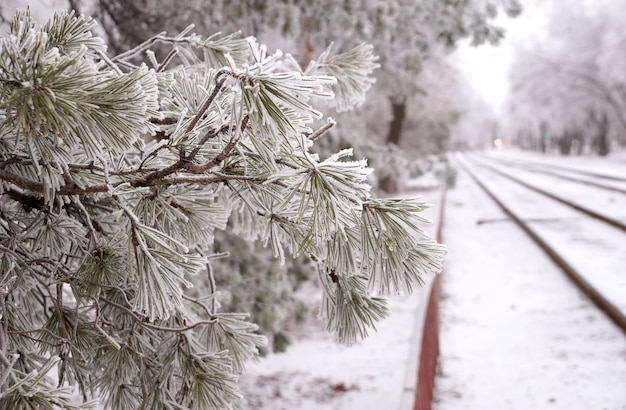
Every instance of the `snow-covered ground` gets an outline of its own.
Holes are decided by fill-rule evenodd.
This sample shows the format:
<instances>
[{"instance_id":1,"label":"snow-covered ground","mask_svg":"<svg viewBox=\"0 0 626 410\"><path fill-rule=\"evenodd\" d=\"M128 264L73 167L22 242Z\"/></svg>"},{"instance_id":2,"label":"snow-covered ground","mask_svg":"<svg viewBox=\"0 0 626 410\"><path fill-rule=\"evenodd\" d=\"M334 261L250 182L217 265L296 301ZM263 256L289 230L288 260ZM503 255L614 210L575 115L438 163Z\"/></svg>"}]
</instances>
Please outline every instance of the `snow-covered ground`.
<instances>
[{"instance_id":1,"label":"snow-covered ground","mask_svg":"<svg viewBox=\"0 0 626 410\"><path fill-rule=\"evenodd\" d=\"M359 344L349 347L338 345L326 334L321 323L311 329L283 353L274 354L248 367L242 379L242 387L250 409L292 410L296 409L327 410L359 409L368 410L412 408L417 372L418 341L420 336L424 310L423 305L427 299L425 292L421 289L412 296L391 299L391 316L378 326L378 331Z\"/></svg>"},{"instance_id":2,"label":"snow-covered ground","mask_svg":"<svg viewBox=\"0 0 626 410\"><path fill-rule=\"evenodd\" d=\"M444 240L449 250L442 279L441 325L441 356L436 385L434 410L500 410L509 409L626 410L626 337L578 291L574 289L565 276L476 186L463 172L459 172L457 187L447 193ZM353 347L339 347L325 334L321 324L312 324L302 331L287 352L270 356L250 366L242 381L252 409L272 409L411 410L413 406L417 359L428 289L422 289L414 296L391 299L392 313L367 340ZM547 157L536 154L501 152L499 156L526 158L594 170L626 175L626 163L623 155L608 159ZM430 219L435 219L437 209L431 209ZM430 201L436 203L437 195L431 194Z\"/></svg>"},{"instance_id":3,"label":"snow-covered ground","mask_svg":"<svg viewBox=\"0 0 626 410\"><path fill-rule=\"evenodd\" d=\"M623 267L626 263L626 232L597 219L585 217L575 210L515 183L510 187L507 179L487 171L488 183L496 187L508 186L502 197L538 234L552 245L559 254L566 256L569 263L574 266L579 273L615 305L626 311L626 276L623 271ZM495 168L503 171L519 180L558 197L571 201L582 208L592 210L615 221L626 221L626 195L622 192L616 192L556 177L552 174L544 175L515 167L504 167L498 164ZM617 176L622 172L622 178L626 178L626 164L621 165L617 164L610 169ZM621 188L626 191L626 181L621 181Z\"/></svg>"},{"instance_id":4,"label":"snow-covered ground","mask_svg":"<svg viewBox=\"0 0 626 410\"><path fill-rule=\"evenodd\" d=\"M273 354L247 366L246 371L241 380L242 388L248 402L248 408L262 410L365 410L412 409L417 381L417 367L424 315L432 280L431 276L426 287L417 289L413 294L389 298L390 317L380 323L368 338L357 344L349 347L338 345L325 331L322 321L313 320L307 327L296 332L294 342L285 353ZM436 189L407 196L422 196L435 206L425 211L425 216L434 223L424 227L434 237L439 208L439 194Z\"/></svg>"},{"instance_id":5,"label":"snow-covered ground","mask_svg":"<svg viewBox=\"0 0 626 410\"><path fill-rule=\"evenodd\" d=\"M579 292L573 288L563 273L488 199L464 173L460 173L457 188L448 194L444 239L450 250L442 283L441 320L441 351L439 374L436 380L435 410L474 409L557 409L580 410L593 409L626 410L626 337ZM620 161L553 157L549 161L597 170L606 169L626 175L626 168ZM563 246L563 251L581 252L574 247ZM490 181L494 186L499 182L490 174ZM529 155L518 153L506 153L525 157ZM577 241L572 235L570 245Z\"/></svg>"}]
</instances>

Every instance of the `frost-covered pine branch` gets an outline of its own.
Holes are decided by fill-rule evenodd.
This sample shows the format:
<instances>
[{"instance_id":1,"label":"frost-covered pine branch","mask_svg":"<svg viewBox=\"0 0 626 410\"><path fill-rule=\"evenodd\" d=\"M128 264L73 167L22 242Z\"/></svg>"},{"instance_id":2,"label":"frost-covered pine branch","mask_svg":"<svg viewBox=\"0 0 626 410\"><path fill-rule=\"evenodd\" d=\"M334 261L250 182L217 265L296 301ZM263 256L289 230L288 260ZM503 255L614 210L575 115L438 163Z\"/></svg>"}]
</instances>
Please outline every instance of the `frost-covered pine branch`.
<instances>
[{"instance_id":1,"label":"frost-covered pine branch","mask_svg":"<svg viewBox=\"0 0 626 410\"><path fill-rule=\"evenodd\" d=\"M388 314L383 295L409 290L441 267L444 248L428 239L419 226L425 204L419 200L377 199L370 197L366 161L349 159L350 149L321 160L309 148L332 123L313 129L323 115L313 101L334 100L333 90L340 90L342 109L361 101L371 82L370 75L375 66L370 47L361 46L334 59L325 54L309 73L293 68L293 58L281 53L270 54L252 38L224 37L203 39L187 31L175 37L157 36L144 45L117 56L107 56L104 41L91 35L92 19L61 13L39 28L27 13L17 13L9 32L0 39L0 404L7 408L91 408L96 397L108 408L224 409L236 407L240 399L237 378L265 340L243 312L219 312L210 269L214 232L228 227L248 240L261 239L277 257L305 255L316 261L323 286L323 311L330 331L343 343L355 343ZM194 295L189 288L200 281L210 281L211 295ZM172 51L161 61L149 49L152 44L169 45ZM72 403L73 388L81 394L84 404Z\"/></svg>"}]
</instances>

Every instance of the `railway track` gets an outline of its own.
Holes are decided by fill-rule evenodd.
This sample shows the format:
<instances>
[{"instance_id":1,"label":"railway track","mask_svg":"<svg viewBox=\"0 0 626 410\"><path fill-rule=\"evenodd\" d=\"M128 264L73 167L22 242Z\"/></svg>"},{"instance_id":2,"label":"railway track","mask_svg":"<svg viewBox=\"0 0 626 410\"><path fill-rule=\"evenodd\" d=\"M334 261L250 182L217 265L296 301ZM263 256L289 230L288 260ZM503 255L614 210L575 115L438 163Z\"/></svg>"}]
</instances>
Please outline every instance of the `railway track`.
<instances>
[{"instance_id":1,"label":"railway track","mask_svg":"<svg viewBox=\"0 0 626 410\"><path fill-rule=\"evenodd\" d=\"M520 168L530 172L547 175L564 180L595 187L609 191L626 194L626 176L622 177L620 176L557 165L525 160L496 157L483 153L477 154L482 159L511 167Z\"/></svg>"},{"instance_id":2,"label":"railway track","mask_svg":"<svg viewBox=\"0 0 626 410\"><path fill-rule=\"evenodd\" d=\"M558 170L569 173L593 177L598 179L622 182L626 182L626 177L612 173L602 172L595 170L584 169L571 166L545 162L530 159L512 158L504 158L500 157L499 159L511 163L517 163L526 166L531 166L544 169ZM490 156L488 153L479 153L483 156Z\"/></svg>"},{"instance_id":3,"label":"railway track","mask_svg":"<svg viewBox=\"0 0 626 410\"><path fill-rule=\"evenodd\" d=\"M626 334L626 259L626 225L619 220L619 215L600 212L592 206L584 206L555 192L560 189L539 187L528 182L529 178L522 178L504 170L505 162L497 166L486 162L483 157L463 155L457 155L454 160L500 208L513 221L552 259L584 294ZM618 202L626 205L626 195L613 191L612 195L620 195ZM590 187L585 189L603 189ZM626 207L621 208L626 212Z\"/></svg>"},{"instance_id":4,"label":"railway track","mask_svg":"<svg viewBox=\"0 0 626 410\"><path fill-rule=\"evenodd\" d=\"M593 218L600 220L621 230L626 231L626 225L618 219L607 214L599 212L588 206L567 198L561 194L553 193L555 187L551 186L544 188L540 187L527 182L527 181L508 172L502 171L502 167L495 167L483 161L477 162L481 167L486 168L503 177L551 199L576 210ZM587 186L592 184L575 181ZM595 207L601 207L597 203ZM613 211L617 214L617 209ZM626 195L626 191L623 193Z\"/></svg>"}]
</instances>

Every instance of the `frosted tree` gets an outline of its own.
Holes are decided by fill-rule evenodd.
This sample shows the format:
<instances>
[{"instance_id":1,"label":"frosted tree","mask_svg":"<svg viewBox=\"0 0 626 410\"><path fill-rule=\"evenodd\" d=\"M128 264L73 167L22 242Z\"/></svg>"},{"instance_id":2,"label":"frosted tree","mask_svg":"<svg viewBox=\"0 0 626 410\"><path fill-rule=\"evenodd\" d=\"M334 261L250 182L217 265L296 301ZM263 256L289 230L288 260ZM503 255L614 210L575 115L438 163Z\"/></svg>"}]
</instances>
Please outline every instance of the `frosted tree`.
<instances>
[{"instance_id":1,"label":"frosted tree","mask_svg":"<svg viewBox=\"0 0 626 410\"><path fill-rule=\"evenodd\" d=\"M331 41L341 38L334 46L340 50L358 38L370 39L380 59L381 69L376 73L377 83L374 90L380 103L371 110L376 121L380 121L381 113L389 113L388 125L381 133L385 144L401 146L407 121L418 119L435 127L428 130L431 135L448 138L447 128L456 116L450 112L445 117L446 123L442 123L441 118L431 117L427 110L421 110L419 99L423 105L429 105L439 96L427 95L431 89L435 95L436 89L423 74L424 67L433 61L436 66L443 56L455 48L461 39L471 38L472 44L477 45L487 42L496 43L503 37L504 31L492 23L500 8L510 15L517 15L522 10L517 0L486 1L480 0L456 1L394 0L384 2L365 0L338 2L321 0L312 2L304 0L287 1L284 14L291 23L286 26L300 39L300 49L306 51L304 60ZM390 193L396 192L398 171L379 175L381 188ZM391 162L402 163L402 158L391 159L386 154L379 162L386 164ZM398 152L393 146L383 152Z\"/></svg>"},{"instance_id":2,"label":"frosted tree","mask_svg":"<svg viewBox=\"0 0 626 410\"><path fill-rule=\"evenodd\" d=\"M170 30L193 20L202 26L228 33L238 30L263 38L278 38L277 31L281 33L282 46L287 47L303 66L324 56L323 51L332 43L331 51L343 53L365 39L372 44L381 64L373 91L376 96L360 115L334 113L347 127L338 127L333 133L339 147L344 139L362 147L377 154L371 158L380 162L376 175L380 179L388 179L381 185L392 186L401 174L388 165L393 161L401 164L402 158L391 159L387 154L400 151L394 147L380 148L382 144L403 145L405 129L419 121L419 125L411 130L413 135L429 135L425 139L442 139L437 145L444 146L449 136L449 128L457 117L457 113L449 111L444 114L423 108L435 104L440 94L437 86L431 83L428 76L421 75L427 65L440 66L442 58L457 45L461 39L469 38L475 46L486 42L496 43L503 35L503 30L492 23L500 9L511 15L517 15L521 9L518 0L479 0L457 1L393 0L388 1L354 0L340 2L333 0L285 0L268 2L252 0L214 0L208 8L199 0L184 0L185 7L163 0L143 0L130 6L122 0L97 0L98 9L109 38L116 44L134 44L142 39L144 27L153 27L161 31L163 24ZM338 112L351 106L338 104ZM377 144L371 150L367 147L373 140ZM363 117L371 119L363 122Z\"/></svg>"},{"instance_id":3,"label":"frosted tree","mask_svg":"<svg viewBox=\"0 0 626 410\"><path fill-rule=\"evenodd\" d=\"M419 75L428 61L454 49L460 40L469 37L475 46L487 42L496 43L505 33L491 22L501 8L511 15L517 15L521 10L519 3L515 0L487 1L482 0L450 1L398 0L383 2L365 0L347 1L340 4L322 0L314 2L293 0L287 3L293 6L286 9L285 15L300 24L288 24L303 41L302 49L312 53L330 41L341 37L336 46L340 49L358 38L369 38L380 57L381 69L377 74L377 89L390 102L392 117L386 136L386 142L399 145L402 138L402 131L407 115L407 103L412 97L425 91L428 87L427 81Z\"/></svg>"},{"instance_id":4,"label":"frosted tree","mask_svg":"<svg viewBox=\"0 0 626 410\"><path fill-rule=\"evenodd\" d=\"M428 238L421 228L425 203L419 199L377 199L370 196L366 161L350 159L350 148L322 159L309 150L335 122L320 113L321 103L352 105L362 100L376 65L371 46L361 45L343 54L327 56L302 71L290 54L270 53L253 38L215 36L204 39L186 30L173 38L161 33L135 48L110 57L102 40L92 35L93 19L66 13L56 15L44 26L38 26L27 13L18 13L0 44L0 403L3 408L90 408L99 404L112 409L236 409L241 398L236 381L265 340L244 312L221 311L211 264L224 254L211 251L215 232L227 228L247 239L263 241L280 261L286 254L305 255L315 262L323 296L321 313L338 341L349 345L366 336L388 312L384 295L411 291L428 274L439 270L445 249ZM150 49L156 45L170 47L170 52L160 59ZM200 294L192 286L203 281L211 292ZM75 393L82 397L82 404L73 400Z\"/></svg>"},{"instance_id":5,"label":"frosted tree","mask_svg":"<svg viewBox=\"0 0 626 410\"><path fill-rule=\"evenodd\" d=\"M513 122L518 129L530 128L537 134L542 128L548 130L549 144L554 145L564 154L576 149L580 152L584 148L606 156L610 150L611 140L625 146L624 132L626 125L626 85L623 73L626 56L623 51L624 39L622 34L624 21L621 11L626 5L624 1L603 1L584 2L578 7L569 7L556 3L547 7L548 22L546 33L525 44L518 46L511 76L514 83L511 114Z\"/></svg>"}]
</instances>

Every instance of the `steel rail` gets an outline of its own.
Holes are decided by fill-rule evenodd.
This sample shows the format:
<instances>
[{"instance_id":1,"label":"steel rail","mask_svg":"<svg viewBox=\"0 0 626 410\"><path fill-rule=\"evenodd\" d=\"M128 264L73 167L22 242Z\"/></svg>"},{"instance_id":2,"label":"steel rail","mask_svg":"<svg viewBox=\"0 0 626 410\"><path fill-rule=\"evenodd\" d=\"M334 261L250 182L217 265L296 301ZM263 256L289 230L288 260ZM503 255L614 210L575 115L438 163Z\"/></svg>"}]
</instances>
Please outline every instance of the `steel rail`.
<instances>
[{"instance_id":1,"label":"steel rail","mask_svg":"<svg viewBox=\"0 0 626 410\"><path fill-rule=\"evenodd\" d=\"M511 165L515 167L519 166L528 171L541 174L548 175L561 179L585 185L590 185L602 189L623 194L626 194L626 189L604 184L599 182L582 179L575 177L561 174L557 171L546 169L547 167L538 166L532 163L524 163L524 161L513 161L501 158L495 158L478 152L479 157L486 159L487 161L498 162L504 165ZM623 181L626 182L626 177Z\"/></svg>"},{"instance_id":2,"label":"steel rail","mask_svg":"<svg viewBox=\"0 0 626 410\"><path fill-rule=\"evenodd\" d=\"M530 184L490 165L482 163L478 163L479 166L486 168L500 176L515 182L527 188L550 198L560 203L608 224L616 228L626 232L626 225L618 220L599 213L575 203Z\"/></svg>"},{"instance_id":3,"label":"steel rail","mask_svg":"<svg viewBox=\"0 0 626 410\"><path fill-rule=\"evenodd\" d=\"M481 179L470 170L468 166L461 161L457 160L457 162L460 166L481 189L497 204L499 208L525 232L563 271L590 300L603 312L626 334L626 317L622 311L613 304L596 289L571 265L555 250L534 230L507 206L483 183Z\"/></svg>"},{"instance_id":4,"label":"steel rail","mask_svg":"<svg viewBox=\"0 0 626 410\"><path fill-rule=\"evenodd\" d=\"M595 177L600 179L604 179L623 182L626 182L626 177L622 177L598 172L583 170L566 166L554 164L550 164L544 163L540 161L536 161L524 159L515 159L514 161L531 165L542 167L557 169L574 173Z\"/></svg>"}]
</instances>

